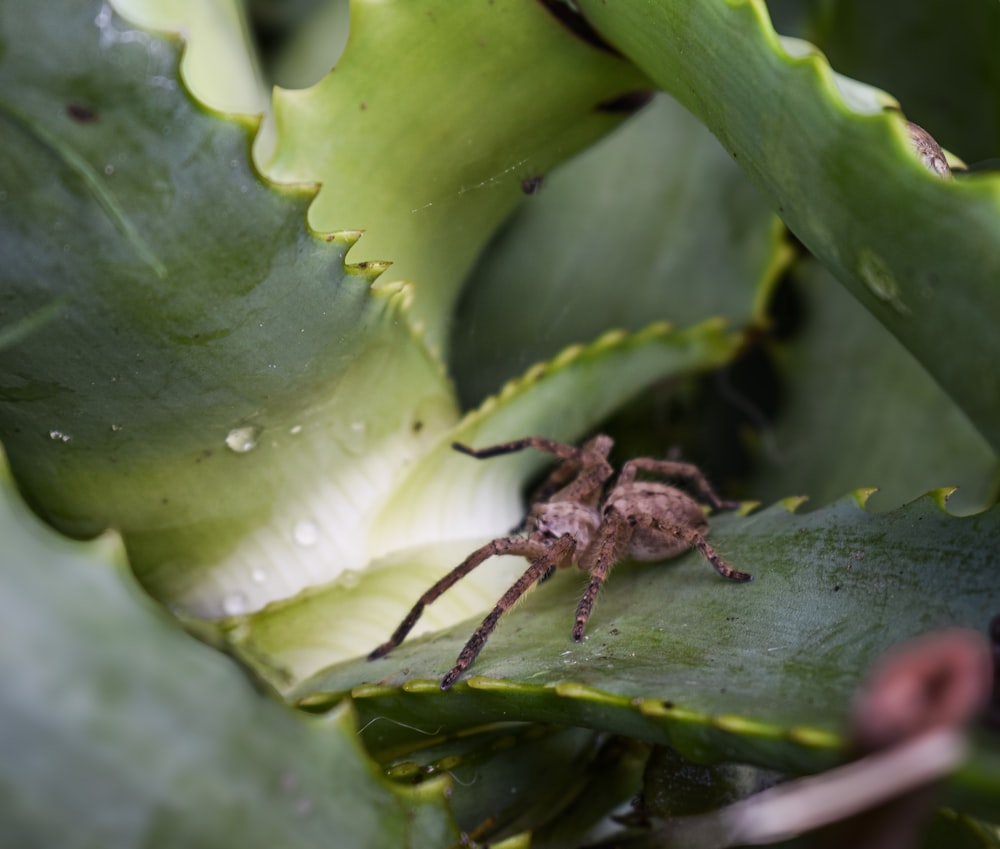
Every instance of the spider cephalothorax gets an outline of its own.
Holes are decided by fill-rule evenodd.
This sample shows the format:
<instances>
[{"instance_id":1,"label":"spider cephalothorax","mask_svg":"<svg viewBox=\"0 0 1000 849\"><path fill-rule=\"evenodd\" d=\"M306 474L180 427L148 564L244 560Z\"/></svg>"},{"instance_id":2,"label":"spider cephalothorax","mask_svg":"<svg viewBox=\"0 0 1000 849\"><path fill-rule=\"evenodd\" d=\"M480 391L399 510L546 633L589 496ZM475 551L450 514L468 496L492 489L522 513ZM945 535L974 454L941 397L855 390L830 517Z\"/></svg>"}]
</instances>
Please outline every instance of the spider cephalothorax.
<instances>
[{"instance_id":1,"label":"spider cephalothorax","mask_svg":"<svg viewBox=\"0 0 1000 849\"><path fill-rule=\"evenodd\" d=\"M738 503L721 501L701 472L692 464L641 457L626 462L614 483L608 488L614 469L607 459L614 442L607 435L598 435L578 447L535 436L478 450L456 443L453 448L481 460L533 447L563 460L545 480L526 520L524 534L497 538L476 550L423 594L389 639L370 654L369 659L380 658L402 642L421 616L424 608L488 558L497 555L518 555L529 559L530 566L497 603L461 651L453 668L442 678L441 689L447 689L473 663L503 614L535 584L557 569L575 565L592 576L578 606L572 636L575 641L581 641L598 592L610 570L619 560L659 561L696 547L722 576L735 581L749 581L752 575L729 568L705 539L709 524L697 500L680 489L660 482L636 480L640 472L681 481L713 509L733 508Z\"/></svg>"}]
</instances>

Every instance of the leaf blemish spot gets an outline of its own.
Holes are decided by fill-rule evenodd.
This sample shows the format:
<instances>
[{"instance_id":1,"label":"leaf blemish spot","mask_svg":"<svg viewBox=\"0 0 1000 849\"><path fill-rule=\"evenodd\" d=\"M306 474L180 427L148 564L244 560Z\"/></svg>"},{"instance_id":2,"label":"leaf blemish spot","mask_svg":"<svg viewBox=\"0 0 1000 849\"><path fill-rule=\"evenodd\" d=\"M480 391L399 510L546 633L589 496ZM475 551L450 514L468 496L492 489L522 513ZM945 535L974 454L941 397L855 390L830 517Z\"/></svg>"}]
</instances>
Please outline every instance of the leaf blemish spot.
<instances>
[{"instance_id":1,"label":"leaf blemish spot","mask_svg":"<svg viewBox=\"0 0 1000 849\"><path fill-rule=\"evenodd\" d=\"M76 122L86 124L97 122L97 113L92 109L79 103L71 103L66 105L66 112L68 116Z\"/></svg>"}]
</instances>

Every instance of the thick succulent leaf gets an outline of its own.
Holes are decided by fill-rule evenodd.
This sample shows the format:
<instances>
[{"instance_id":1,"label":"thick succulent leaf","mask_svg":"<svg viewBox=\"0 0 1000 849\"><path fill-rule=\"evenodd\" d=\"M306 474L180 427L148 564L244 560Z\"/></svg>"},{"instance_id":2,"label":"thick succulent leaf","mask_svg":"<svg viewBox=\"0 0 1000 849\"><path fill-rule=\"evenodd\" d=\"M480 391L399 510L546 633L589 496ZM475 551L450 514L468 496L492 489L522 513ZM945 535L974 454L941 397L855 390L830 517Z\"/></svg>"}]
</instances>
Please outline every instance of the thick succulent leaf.
<instances>
[{"instance_id":1,"label":"thick succulent leaf","mask_svg":"<svg viewBox=\"0 0 1000 849\"><path fill-rule=\"evenodd\" d=\"M573 35L540 3L504 0L488 3L456 3L446 0L417 3L356 0L351 5L350 38L334 71L310 89L275 92L276 148L257 151L263 173L279 182L323 184L308 216L315 229L364 228L366 237L351 253L352 260L392 260L387 279L416 282L415 317L434 349L441 348L459 285L482 246L523 195L522 181L541 175L615 126L623 118L619 96L649 84L628 62Z\"/></svg>"},{"instance_id":2,"label":"thick succulent leaf","mask_svg":"<svg viewBox=\"0 0 1000 849\"><path fill-rule=\"evenodd\" d=\"M1000 311L1000 251L1000 177L986 174L963 180L940 179L923 165L913 149L900 114L882 111L886 100L877 93L833 75L823 56L804 43L779 42L760 0L663 0L609 4L583 0L578 5L603 35L702 120L771 199L790 228L915 356L952 396L995 448L1000 445L1000 384L991 365L1000 357L996 318Z\"/></svg>"},{"instance_id":3,"label":"thick succulent leaf","mask_svg":"<svg viewBox=\"0 0 1000 849\"><path fill-rule=\"evenodd\" d=\"M962 518L944 512L940 492L889 513L867 513L854 495L812 514L791 513L781 503L747 517L727 515L712 519L710 540L733 567L755 573L752 584L723 582L695 552L664 565L619 565L602 591L585 643L574 644L569 635L581 581L558 575L534 593L493 636L466 679L444 694L438 685L474 626L474 621L401 646L384 660L348 662L319 673L293 692L304 704L320 708L350 693L362 717L398 718L423 728L454 728L500 718L579 724L671 744L689 758L744 761L788 771L819 769L835 760L849 702L865 670L888 646L919 633L955 623L983 630L1000 606L991 557L1000 539L1000 509ZM977 746L973 763L955 780L956 799L976 811L993 804L1000 789L1000 741L994 733ZM365 737L373 747L399 745L407 730L381 722L370 727Z\"/></svg>"},{"instance_id":4,"label":"thick succulent leaf","mask_svg":"<svg viewBox=\"0 0 1000 849\"><path fill-rule=\"evenodd\" d=\"M358 234L317 237L303 223L311 193L264 186L248 163L250 129L206 115L176 83L178 53L175 43L128 28L98 3L77 0L54 16L39 3L26 9L0 6L0 31L8 48L0 59L0 132L5 152L0 168L5 200L0 204L1 306L5 328L32 329L0 352L0 432L19 480L35 506L64 530L87 535L112 524L123 531L134 568L158 596L209 616L253 608L367 562L365 523L405 465L458 418L451 388L438 365L408 331L403 315L408 289L369 285L381 267L344 267L343 256Z\"/></svg>"},{"instance_id":5,"label":"thick succulent leaf","mask_svg":"<svg viewBox=\"0 0 1000 849\"><path fill-rule=\"evenodd\" d=\"M758 448L758 467L750 484L755 496L765 501L793 492L807 495L813 505L823 505L845 491L862 486L879 487L867 506L876 509L890 509L940 485L961 487L948 501L951 512L978 510L993 500L1000 475L1000 465L993 450L950 398L919 365L816 261L809 259L792 272L800 317L794 335L771 346L784 400L773 426L762 432Z\"/></svg>"},{"instance_id":6,"label":"thick succulent leaf","mask_svg":"<svg viewBox=\"0 0 1000 849\"><path fill-rule=\"evenodd\" d=\"M958 5L941 0L912 3L905 0L884 0L878 3L850 0L827 3L820 0L767 0L777 31L806 38L821 48L838 71L892 92L904 106L908 117L932 132L942 145L953 150L968 162L995 158L1000 147L1000 99L997 95L1000 78L1000 59L995 48L1000 29L1000 6L993 0L972 0Z\"/></svg>"},{"instance_id":7,"label":"thick succulent leaf","mask_svg":"<svg viewBox=\"0 0 1000 849\"><path fill-rule=\"evenodd\" d=\"M602 736L589 729L533 725L501 724L447 739L430 737L426 747L394 760L385 768L387 775L406 785L418 785L430 778L446 774L453 779L450 802L462 831L474 833L481 828L491 844L499 837L537 829L558 819L601 765Z\"/></svg>"},{"instance_id":8,"label":"thick succulent leaf","mask_svg":"<svg viewBox=\"0 0 1000 849\"><path fill-rule=\"evenodd\" d=\"M249 29L244 0L111 0L110 6L134 24L147 29L185 34L185 49L181 67L181 75L189 91L205 105L221 112L255 115L266 112L269 105L270 93L261 72ZM111 43L118 38L141 38L141 33L130 28L117 29L105 5L100 14L104 21L104 32Z\"/></svg>"},{"instance_id":9,"label":"thick succulent leaf","mask_svg":"<svg viewBox=\"0 0 1000 849\"><path fill-rule=\"evenodd\" d=\"M540 191L523 204L474 269L457 312L452 333L452 369L464 405L476 403L533 362L549 358L566 346L595 337L609 327L637 330L656 319L683 326L721 315L736 327L765 322L763 313L772 285L790 255L782 227L761 195L707 130L676 102L662 94L613 134L548 176Z\"/></svg>"},{"instance_id":10,"label":"thick succulent leaf","mask_svg":"<svg viewBox=\"0 0 1000 849\"><path fill-rule=\"evenodd\" d=\"M676 378L721 365L736 353L741 337L728 333L720 322L711 322L680 332L657 324L638 334L610 333L590 346L570 348L550 363L540 364L459 422L407 469L371 523L373 561L364 572L351 571L326 586L319 586L248 616L236 616L223 624L236 650L283 691L324 666L366 653L383 641L420 593L475 547L517 525L523 516L522 486L551 459L532 451L481 463L451 449L452 441L484 446L535 433L570 442L578 440L617 407L657 380ZM522 567L518 558L509 558L475 573L429 611L416 633L463 619L469 611L488 608ZM585 399L585 403L565 404L563 399Z\"/></svg>"},{"instance_id":11,"label":"thick succulent leaf","mask_svg":"<svg viewBox=\"0 0 1000 849\"><path fill-rule=\"evenodd\" d=\"M414 790L386 782L359 746L353 714L347 704L322 718L306 719L255 686L230 660L188 636L138 588L128 570L120 541L110 534L86 544L65 539L40 523L19 499L5 463L0 470L0 581L0 668L5 682L0 697L0 844L12 847L233 847L322 847L336 834L339 845L381 847L446 847L459 837L445 803L446 782L430 782Z\"/></svg>"}]
</instances>

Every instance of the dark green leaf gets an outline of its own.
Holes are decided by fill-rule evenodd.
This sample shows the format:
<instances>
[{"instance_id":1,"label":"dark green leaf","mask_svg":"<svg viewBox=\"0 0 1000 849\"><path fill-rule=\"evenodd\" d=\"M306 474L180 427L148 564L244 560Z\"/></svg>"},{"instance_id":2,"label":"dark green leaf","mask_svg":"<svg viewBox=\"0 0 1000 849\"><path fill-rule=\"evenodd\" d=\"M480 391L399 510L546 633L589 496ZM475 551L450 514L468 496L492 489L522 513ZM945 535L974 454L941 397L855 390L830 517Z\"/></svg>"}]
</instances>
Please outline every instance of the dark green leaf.
<instances>
[{"instance_id":1,"label":"dark green leaf","mask_svg":"<svg viewBox=\"0 0 1000 849\"><path fill-rule=\"evenodd\" d=\"M805 42L780 41L774 33L761 0L627 0L613 5L593 0L580 0L580 7L599 32L702 120L771 200L790 229L912 353L958 403L994 448L1000 447L1000 382L992 365L1000 358L1000 335L996 331L996 316L1000 314L1000 250L1000 176L983 174L963 180L943 179L920 163L900 114L889 110L892 99L859 83L835 76L821 54Z\"/></svg>"},{"instance_id":2,"label":"dark green leaf","mask_svg":"<svg viewBox=\"0 0 1000 849\"><path fill-rule=\"evenodd\" d=\"M1000 537L1000 509L962 518L942 511L937 498L926 497L891 513L867 513L852 496L814 513L796 514L778 505L747 517L721 516L713 520L710 540L731 565L755 573L751 584L724 583L696 553L664 565L618 566L602 593L585 643L574 645L569 636L581 582L558 575L510 615L506 624L490 641L464 682L444 694L437 685L475 625L472 621L400 647L386 659L373 663L361 660L331 668L297 688L295 695L309 704L322 706L350 692L362 716L406 717L414 725L450 728L500 717L580 724L671 744L689 758L745 761L784 771L818 769L834 760L848 707L865 670L887 647L916 634L952 624L984 629L1000 605L991 565ZM956 782L965 802L981 809L1000 793L1000 740L994 734L976 750L976 764ZM387 744L395 735L382 724L367 737L375 747Z\"/></svg>"},{"instance_id":3,"label":"dark green leaf","mask_svg":"<svg viewBox=\"0 0 1000 849\"><path fill-rule=\"evenodd\" d=\"M379 776L358 745L353 714L347 704L323 718L303 719L268 693L257 692L248 677L228 659L184 634L135 584L125 565L121 543L111 534L89 543L71 542L41 524L19 500L5 465L0 472L0 581L0 669L4 678L0 703L0 844L21 849L48 847L123 849L130 847L327 847L335 834L339 846L442 848L457 839L439 781L414 791L395 788Z\"/></svg>"}]
</instances>

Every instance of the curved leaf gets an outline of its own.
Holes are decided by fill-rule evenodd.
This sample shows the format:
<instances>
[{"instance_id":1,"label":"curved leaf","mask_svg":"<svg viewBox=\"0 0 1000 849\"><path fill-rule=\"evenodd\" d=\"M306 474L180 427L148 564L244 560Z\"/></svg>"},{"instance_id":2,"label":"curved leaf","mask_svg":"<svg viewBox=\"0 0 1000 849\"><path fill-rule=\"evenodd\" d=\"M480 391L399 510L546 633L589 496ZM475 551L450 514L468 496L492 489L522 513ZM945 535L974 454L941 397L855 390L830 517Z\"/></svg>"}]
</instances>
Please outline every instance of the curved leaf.
<instances>
[{"instance_id":1,"label":"curved leaf","mask_svg":"<svg viewBox=\"0 0 1000 849\"><path fill-rule=\"evenodd\" d=\"M342 845L378 847L447 846L459 837L445 803L445 784L438 780L411 791L387 782L358 746L353 712L345 705L323 718L305 719L254 686L230 660L184 634L173 620L141 593L128 571L119 540L110 534L89 543L72 542L42 525L19 500L5 463L0 470L0 581L0 666L5 682L0 695L0 836L4 846L121 847L327 847L334 833Z\"/></svg>"},{"instance_id":2,"label":"curved leaf","mask_svg":"<svg viewBox=\"0 0 1000 849\"><path fill-rule=\"evenodd\" d=\"M452 329L452 368L464 405L474 404L532 363L550 357L566 346L596 337L610 326L635 331L658 319L683 327L714 317L725 317L734 327L766 323L764 310L774 282L790 257L783 227L758 192L708 131L672 99L660 95L624 126L548 176L538 193L525 201L472 271Z\"/></svg>"},{"instance_id":3,"label":"curved leaf","mask_svg":"<svg viewBox=\"0 0 1000 849\"><path fill-rule=\"evenodd\" d=\"M572 35L541 3L500 0L488 3L353 1L349 41L334 71L308 90L278 90L274 97L275 151L257 151L264 175L281 182L323 184L308 216L316 229L364 228L366 237L351 253L352 260L392 260L387 279L415 281L414 319L436 351L442 348L459 285L484 243L523 196L523 181L541 175L618 124L623 116L616 99L649 83L629 63Z\"/></svg>"},{"instance_id":4,"label":"curved leaf","mask_svg":"<svg viewBox=\"0 0 1000 849\"><path fill-rule=\"evenodd\" d=\"M147 29L184 34L185 48L181 63L181 74L186 86L199 101L216 111L254 116L266 112L269 105L269 92L257 60L247 19L246 4L237 0L110 0L109 5L132 23ZM119 27L104 6L99 14L103 38L109 43L122 38L141 38L141 34L129 27Z\"/></svg>"},{"instance_id":5,"label":"curved leaf","mask_svg":"<svg viewBox=\"0 0 1000 849\"><path fill-rule=\"evenodd\" d=\"M1000 356L995 316L1000 315L1000 251L1000 177L982 174L966 180L944 180L927 170L917 157L900 114L883 112L885 97L835 77L821 55L804 44L778 41L761 0L659 0L610 4L583 0L578 4L596 29L706 124L774 204L792 231L906 347L955 399L995 449L1000 446L1000 382L991 366Z\"/></svg>"},{"instance_id":6,"label":"curved leaf","mask_svg":"<svg viewBox=\"0 0 1000 849\"><path fill-rule=\"evenodd\" d=\"M772 2L767 3L779 31L785 32L781 25L795 26L792 20L781 20L786 14L785 6L794 6L796 15L813 6L794 32L818 45L840 72L890 91L903 103L908 117L931 132L945 148L955 150L968 162L995 158L1000 147L1000 101L997 96L1000 62L995 46L1000 30L1000 6L991 0L981 0L955 5L945 0L930 0L917 4L901 0L885 0L877 4L856 0L842 0L834 4L799 0Z\"/></svg>"},{"instance_id":7,"label":"curved leaf","mask_svg":"<svg viewBox=\"0 0 1000 849\"><path fill-rule=\"evenodd\" d=\"M763 501L793 492L808 496L812 504L823 505L845 491L862 486L879 487L867 506L877 509L891 509L941 484L961 488L948 502L952 512L972 512L992 502L1000 476L1000 467L995 452L948 396L919 365L816 261L808 258L791 271L802 317L792 337L771 345L784 399L772 427L762 432L758 464L750 490Z\"/></svg>"},{"instance_id":8,"label":"curved leaf","mask_svg":"<svg viewBox=\"0 0 1000 849\"><path fill-rule=\"evenodd\" d=\"M418 595L474 547L518 524L523 514L520 492L525 484L548 460L533 451L492 462L478 462L450 448L453 441L479 445L493 444L532 432L567 441L579 440L613 410L657 379L676 378L720 365L736 353L740 338L725 331L721 322L707 322L701 326L678 332L657 324L638 334L610 333L592 345L570 348L550 363L540 364L461 420L403 472L377 514L369 517L373 560L363 572L352 571L326 586L318 586L250 615L233 617L222 624L238 653L283 691L324 666L366 652L383 640L387 625L402 618ZM427 613L417 632L449 624L490 605L521 568L519 559L511 558L475 573ZM565 398L586 398L586 403L565 405Z\"/></svg>"},{"instance_id":9,"label":"curved leaf","mask_svg":"<svg viewBox=\"0 0 1000 849\"><path fill-rule=\"evenodd\" d=\"M0 9L0 31L10 48L0 58L0 132L6 152L0 167L5 195L0 207L4 323L17 327L59 302L61 310L0 353L0 432L18 479L35 505L58 526L80 535L120 527L139 577L160 597L210 616L250 609L367 562L364 520L406 464L458 418L452 391L439 366L411 334L402 316L409 289L370 284L384 266L345 267L342 258L358 233L316 237L303 224L312 193L263 185L247 161L251 129L207 115L176 85L177 48L165 39L129 29L117 18L94 25L99 3L77 0L56 17L39 6Z\"/></svg>"},{"instance_id":10,"label":"curved leaf","mask_svg":"<svg viewBox=\"0 0 1000 849\"><path fill-rule=\"evenodd\" d=\"M889 513L867 513L852 496L814 513L791 513L781 504L747 517L724 515L712 519L710 541L733 567L755 573L752 584L722 582L695 552L663 565L618 566L602 592L585 642L576 644L569 638L581 581L559 575L537 590L491 639L463 683L442 694L438 684L474 627L474 621L403 645L381 662L358 660L330 668L297 687L292 695L305 705L319 707L351 694L362 717L406 717L411 724L449 729L500 718L579 724L671 744L689 758L745 761L784 771L816 770L834 761L851 697L870 663L890 645L927 630L957 624L984 630L1000 605L990 559L1000 539L1000 510L957 518L941 510L941 493ZM973 764L956 779L955 790L964 805L987 812L1000 791L1000 740L994 735L978 746ZM371 746L398 745L405 731L376 724L365 737Z\"/></svg>"}]
</instances>

